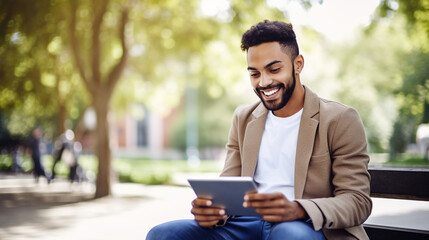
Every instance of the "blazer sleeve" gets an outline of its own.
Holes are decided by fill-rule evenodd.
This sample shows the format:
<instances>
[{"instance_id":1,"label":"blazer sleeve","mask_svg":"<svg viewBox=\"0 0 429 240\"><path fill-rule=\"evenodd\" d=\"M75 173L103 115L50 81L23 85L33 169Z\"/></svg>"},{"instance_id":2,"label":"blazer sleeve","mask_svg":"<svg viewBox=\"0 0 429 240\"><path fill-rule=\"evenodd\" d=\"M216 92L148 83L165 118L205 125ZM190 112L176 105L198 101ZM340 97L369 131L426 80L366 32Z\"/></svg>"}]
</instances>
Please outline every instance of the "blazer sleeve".
<instances>
[{"instance_id":1,"label":"blazer sleeve","mask_svg":"<svg viewBox=\"0 0 429 240\"><path fill-rule=\"evenodd\" d=\"M310 199L297 199L296 201L306 210L312 221L315 231L322 228L333 229L341 229L356 226L361 224L367 219L371 212L372 206L370 195L370 176L368 170L369 157L367 153L367 143L363 125L357 112L352 108L346 108L341 114L331 130L328 137L331 161L332 183L333 192L331 197L316 198Z\"/></svg>"}]
</instances>

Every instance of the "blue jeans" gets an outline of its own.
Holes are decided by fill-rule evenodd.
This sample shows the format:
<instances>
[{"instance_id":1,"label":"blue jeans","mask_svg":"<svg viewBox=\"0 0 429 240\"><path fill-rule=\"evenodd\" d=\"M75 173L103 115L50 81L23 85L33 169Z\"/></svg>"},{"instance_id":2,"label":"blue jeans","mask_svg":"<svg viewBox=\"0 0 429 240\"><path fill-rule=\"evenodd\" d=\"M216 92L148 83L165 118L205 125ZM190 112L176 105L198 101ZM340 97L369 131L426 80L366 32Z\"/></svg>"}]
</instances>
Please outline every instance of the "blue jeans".
<instances>
[{"instance_id":1,"label":"blue jeans","mask_svg":"<svg viewBox=\"0 0 429 240\"><path fill-rule=\"evenodd\" d=\"M299 239L312 240L319 240L325 239L322 231L315 231L310 223L302 221L298 221L275 223L266 222L261 217L247 217L243 216L239 217L230 218L225 226L213 228L206 228L200 227L196 221L192 220L178 220L165 223L156 226L149 231L146 240L194 240L208 239L217 240L241 239L246 240L273 240L288 239L295 240Z\"/></svg>"}]
</instances>

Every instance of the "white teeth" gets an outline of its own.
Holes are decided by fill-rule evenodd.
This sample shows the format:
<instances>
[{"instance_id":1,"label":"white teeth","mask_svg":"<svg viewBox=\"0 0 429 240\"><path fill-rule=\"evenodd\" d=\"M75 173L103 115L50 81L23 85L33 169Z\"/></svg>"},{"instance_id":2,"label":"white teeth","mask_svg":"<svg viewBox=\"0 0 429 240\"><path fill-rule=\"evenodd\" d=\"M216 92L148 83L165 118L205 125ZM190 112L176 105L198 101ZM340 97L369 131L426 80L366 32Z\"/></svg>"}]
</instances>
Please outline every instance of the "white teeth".
<instances>
[{"instance_id":1,"label":"white teeth","mask_svg":"<svg viewBox=\"0 0 429 240\"><path fill-rule=\"evenodd\" d=\"M278 88L270 91L267 92L265 91L262 92L267 96L269 96L275 94L279 89Z\"/></svg>"}]
</instances>

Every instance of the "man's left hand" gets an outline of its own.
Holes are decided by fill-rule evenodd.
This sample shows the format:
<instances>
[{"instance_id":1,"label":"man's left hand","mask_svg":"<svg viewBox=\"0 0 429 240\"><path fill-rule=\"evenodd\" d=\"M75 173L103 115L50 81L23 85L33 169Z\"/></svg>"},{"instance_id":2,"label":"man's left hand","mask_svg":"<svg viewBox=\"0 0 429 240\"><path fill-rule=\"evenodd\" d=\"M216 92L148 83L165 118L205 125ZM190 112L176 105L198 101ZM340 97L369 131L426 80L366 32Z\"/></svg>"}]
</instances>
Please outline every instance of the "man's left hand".
<instances>
[{"instance_id":1,"label":"man's left hand","mask_svg":"<svg viewBox=\"0 0 429 240\"><path fill-rule=\"evenodd\" d=\"M278 192L272 193L247 193L244 197L243 207L254 207L257 213L262 215L264 220L270 222L277 222L292 221L300 219L304 219L309 218L307 214L300 204L294 201L289 201L283 194Z\"/></svg>"}]
</instances>

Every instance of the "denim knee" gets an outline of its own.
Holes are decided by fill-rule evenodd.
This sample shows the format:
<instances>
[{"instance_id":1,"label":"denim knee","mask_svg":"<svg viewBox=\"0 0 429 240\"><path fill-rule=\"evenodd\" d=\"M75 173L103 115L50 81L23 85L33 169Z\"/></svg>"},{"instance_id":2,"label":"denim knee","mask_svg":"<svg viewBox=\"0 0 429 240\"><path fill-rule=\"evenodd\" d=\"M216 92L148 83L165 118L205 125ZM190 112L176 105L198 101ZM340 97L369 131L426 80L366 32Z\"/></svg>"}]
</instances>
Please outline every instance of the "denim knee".
<instances>
[{"instance_id":1,"label":"denim knee","mask_svg":"<svg viewBox=\"0 0 429 240\"><path fill-rule=\"evenodd\" d=\"M157 240L166 239L163 233L165 227L164 224L162 224L154 227L149 231L146 237L146 240Z\"/></svg>"},{"instance_id":2,"label":"denim knee","mask_svg":"<svg viewBox=\"0 0 429 240\"><path fill-rule=\"evenodd\" d=\"M203 239L207 239L207 230L200 227L196 221L192 220L177 220L175 221L167 222L156 226L150 230L146 237L146 240L182 240Z\"/></svg>"},{"instance_id":3,"label":"denim knee","mask_svg":"<svg viewBox=\"0 0 429 240\"><path fill-rule=\"evenodd\" d=\"M290 222L286 222L275 224L272 228L269 238L271 240L283 239L298 240L321 240L325 239L322 231L315 231L311 225L302 221L294 221Z\"/></svg>"}]
</instances>

